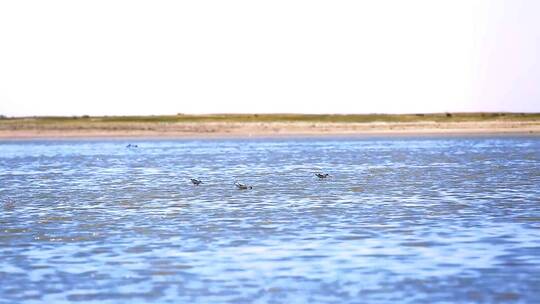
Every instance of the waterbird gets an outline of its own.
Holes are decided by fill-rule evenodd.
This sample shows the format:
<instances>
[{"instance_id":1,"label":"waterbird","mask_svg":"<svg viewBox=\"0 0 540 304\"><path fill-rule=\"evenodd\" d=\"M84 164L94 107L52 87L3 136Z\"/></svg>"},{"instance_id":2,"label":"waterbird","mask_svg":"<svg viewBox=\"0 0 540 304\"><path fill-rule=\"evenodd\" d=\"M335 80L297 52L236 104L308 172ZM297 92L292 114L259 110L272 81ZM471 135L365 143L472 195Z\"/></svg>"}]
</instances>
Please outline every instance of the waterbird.
<instances>
[{"instance_id":1,"label":"waterbird","mask_svg":"<svg viewBox=\"0 0 540 304\"><path fill-rule=\"evenodd\" d=\"M191 180L192 184L197 185L201 185L199 184L203 183L201 180L194 178L189 179Z\"/></svg>"},{"instance_id":2,"label":"waterbird","mask_svg":"<svg viewBox=\"0 0 540 304\"><path fill-rule=\"evenodd\" d=\"M329 175L328 173L315 173L316 176L320 179L324 179L330 176Z\"/></svg>"},{"instance_id":3,"label":"waterbird","mask_svg":"<svg viewBox=\"0 0 540 304\"><path fill-rule=\"evenodd\" d=\"M248 185L237 182L235 182L235 186L240 190L243 190L252 189L252 186L248 186Z\"/></svg>"},{"instance_id":4,"label":"waterbird","mask_svg":"<svg viewBox=\"0 0 540 304\"><path fill-rule=\"evenodd\" d=\"M136 148L139 146L135 144L131 144L131 143L127 145L126 148Z\"/></svg>"}]
</instances>

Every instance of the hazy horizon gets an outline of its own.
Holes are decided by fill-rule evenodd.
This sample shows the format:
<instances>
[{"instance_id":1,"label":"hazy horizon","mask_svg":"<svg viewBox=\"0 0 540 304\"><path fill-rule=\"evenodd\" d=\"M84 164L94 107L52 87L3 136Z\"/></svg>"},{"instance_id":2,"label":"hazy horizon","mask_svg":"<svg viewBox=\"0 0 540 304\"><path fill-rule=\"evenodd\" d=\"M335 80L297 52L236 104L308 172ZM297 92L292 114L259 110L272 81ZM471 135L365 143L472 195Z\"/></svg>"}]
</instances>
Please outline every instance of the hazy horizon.
<instances>
[{"instance_id":1,"label":"hazy horizon","mask_svg":"<svg viewBox=\"0 0 540 304\"><path fill-rule=\"evenodd\" d=\"M230 113L379 114L466 112L540 112L540 20L536 16L540 8L540 2L532 0L426 1L285 1L261 2L244 0L223 2L214 0L191 2L159 1L30 1L5 1L0 3L0 114L11 117L32 116L110 116Z\"/></svg>"}]
</instances>

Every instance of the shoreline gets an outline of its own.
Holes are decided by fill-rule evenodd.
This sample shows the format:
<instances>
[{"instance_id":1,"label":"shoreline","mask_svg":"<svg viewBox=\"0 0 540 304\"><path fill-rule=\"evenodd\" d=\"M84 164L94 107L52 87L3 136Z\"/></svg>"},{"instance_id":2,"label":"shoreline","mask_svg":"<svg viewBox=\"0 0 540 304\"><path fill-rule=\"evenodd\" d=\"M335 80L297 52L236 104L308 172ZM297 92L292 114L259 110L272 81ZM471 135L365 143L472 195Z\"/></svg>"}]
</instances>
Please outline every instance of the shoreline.
<instances>
[{"instance_id":1,"label":"shoreline","mask_svg":"<svg viewBox=\"0 0 540 304\"><path fill-rule=\"evenodd\" d=\"M52 126L24 126L17 128L0 129L0 140L70 139L176 139L264 138L311 137L362 137L385 136L453 136L474 135L478 136L501 135L517 135L540 136L540 121L535 120L527 121L502 121L436 122L380 122L358 123L330 122L220 122L146 123L83 125L72 126L68 125Z\"/></svg>"}]
</instances>

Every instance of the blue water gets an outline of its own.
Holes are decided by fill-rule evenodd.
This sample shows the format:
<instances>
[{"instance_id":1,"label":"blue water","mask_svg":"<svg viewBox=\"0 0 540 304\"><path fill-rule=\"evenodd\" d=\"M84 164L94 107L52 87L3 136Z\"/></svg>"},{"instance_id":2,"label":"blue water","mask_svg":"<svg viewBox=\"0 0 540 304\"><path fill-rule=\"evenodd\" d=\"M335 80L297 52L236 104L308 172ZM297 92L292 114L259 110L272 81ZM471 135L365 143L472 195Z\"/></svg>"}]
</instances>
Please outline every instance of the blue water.
<instances>
[{"instance_id":1,"label":"blue water","mask_svg":"<svg viewBox=\"0 0 540 304\"><path fill-rule=\"evenodd\" d=\"M540 296L540 137L398 137L390 138L330 138L223 140L0 141L0 303L331 303L388 303L483 302L538 303ZM235 180L254 186L252 190L236 190ZM314 172L329 172L331 177L319 181ZM202 179L204 183L196 187L189 182L191 176ZM125 148L128 143L138 144L138 148Z\"/></svg>"}]
</instances>

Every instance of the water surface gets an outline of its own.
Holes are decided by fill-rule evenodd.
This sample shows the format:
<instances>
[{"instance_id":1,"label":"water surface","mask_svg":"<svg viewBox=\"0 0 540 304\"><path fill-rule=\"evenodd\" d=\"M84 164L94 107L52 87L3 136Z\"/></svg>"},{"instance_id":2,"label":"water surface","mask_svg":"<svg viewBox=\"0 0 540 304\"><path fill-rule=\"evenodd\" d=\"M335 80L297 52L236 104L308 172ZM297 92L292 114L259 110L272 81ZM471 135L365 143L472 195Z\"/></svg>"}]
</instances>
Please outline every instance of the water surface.
<instances>
[{"instance_id":1,"label":"water surface","mask_svg":"<svg viewBox=\"0 0 540 304\"><path fill-rule=\"evenodd\" d=\"M148 303L343 303L536 302L540 297L540 138L536 137L402 137L393 138L326 138L229 140L69 141L0 141L0 303ZM236 181L252 184L254 189L240 192L232 184ZM313 173L320 171L332 174L327 180L318 180ZM197 187L190 184L189 177L200 177L205 183ZM126 148L127 143L137 143L139 148Z\"/></svg>"}]
</instances>

